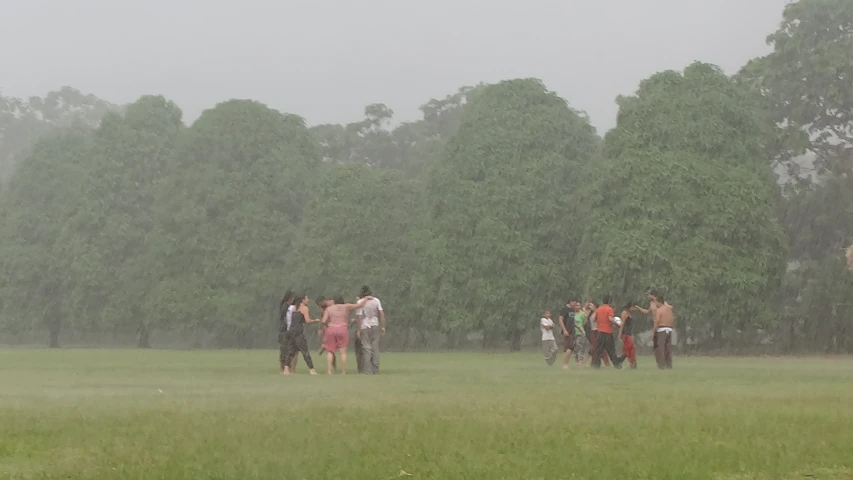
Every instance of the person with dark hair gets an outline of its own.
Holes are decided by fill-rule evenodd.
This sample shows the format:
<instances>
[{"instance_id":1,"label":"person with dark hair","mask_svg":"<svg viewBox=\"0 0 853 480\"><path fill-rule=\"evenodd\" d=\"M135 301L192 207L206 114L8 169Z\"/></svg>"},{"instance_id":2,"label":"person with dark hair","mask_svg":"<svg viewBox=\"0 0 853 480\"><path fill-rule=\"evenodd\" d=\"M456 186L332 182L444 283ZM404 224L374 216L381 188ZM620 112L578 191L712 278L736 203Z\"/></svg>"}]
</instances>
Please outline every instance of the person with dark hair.
<instances>
[{"instance_id":1,"label":"person with dark hair","mask_svg":"<svg viewBox=\"0 0 853 480\"><path fill-rule=\"evenodd\" d=\"M596 353L597 337L597 325L595 317L595 313L600 305L593 301L589 301L587 304L587 321L586 330L589 347L588 353L589 357L589 366L592 366L594 357ZM610 359L602 354L603 360L606 366L610 366Z\"/></svg>"},{"instance_id":2,"label":"person with dark hair","mask_svg":"<svg viewBox=\"0 0 853 480\"><path fill-rule=\"evenodd\" d=\"M609 357L615 368L621 368L621 364L615 354L615 344L613 334L613 325L615 316L615 312L610 304L611 299L609 295L605 295L603 299L602 304L595 312L595 319L597 328L596 343L596 350L593 356L592 366L597 369L601 366L602 355L606 353Z\"/></svg>"},{"instance_id":3,"label":"person with dark hair","mask_svg":"<svg viewBox=\"0 0 853 480\"><path fill-rule=\"evenodd\" d=\"M620 358L620 364L627 358L629 362L630 368L635 369L637 368L636 350L633 338L634 321L630 311L635 307L635 302L630 302L625 305L621 314L621 321L619 329L619 338L621 338L623 343L623 354Z\"/></svg>"},{"instance_id":4,"label":"person with dark hair","mask_svg":"<svg viewBox=\"0 0 853 480\"><path fill-rule=\"evenodd\" d=\"M575 313L573 319L574 336L573 334L574 344L572 350L574 353L576 363L578 367L585 367L585 357L587 346L587 339L585 329L585 325L588 314L586 309L582 308L579 302L574 303Z\"/></svg>"},{"instance_id":5,"label":"person with dark hair","mask_svg":"<svg viewBox=\"0 0 853 480\"><path fill-rule=\"evenodd\" d=\"M326 308L334 304L333 300L321 295L321 296L316 299L315 302L321 310L321 316L325 312ZM322 324L318 329L318 335L322 341L323 337L324 339L325 330ZM321 343L321 347L318 353L318 356L322 356L328 352ZM332 351L333 355L332 364L333 369L337 369L336 357Z\"/></svg>"},{"instance_id":6,"label":"person with dark hair","mask_svg":"<svg viewBox=\"0 0 853 480\"><path fill-rule=\"evenodd\" d=\"M653 289L649 289L647 292L647 298L649 301L649 308L647 309L643 308L638 305L634 305L633 309L641 312L646 315L648 315L653 318L655 313L656 305L656 300L659 294L657 290Z\"/></svg>"},{"instance_id":7,"label":"person with dark hair","mask_svg":"<svg viewBox=\"0 0 853 480\"><path fill-rule=\"evenodd\" d=\"M278 335L278 340L280 347L279 357L280 363L280 370L283 375L287 365L291 371L295 368L295 356L292 366L286 363L287 356L286 333L290 326L294 308L292 304L295 297L294 291L288 290L285 294L280 303L279 310L280 329Z\"/></svg>"},{"instance_id":8,"label":"person with dark hair","mask_svg":"<svg viewBox=\"0 0 853 480\"><path fill-rule=\"evenodd\" d=\"M665 301L662 294L657 294L655 300L655 312L653 329L652 333L656 362L659 369L672 369L672 349L671 345L674 321L674 316L672 306Z\"/></svg>"},{"instance_id":9,"label":"person with dark hair","mask_svg":"<svg viewBox=\"0 0 853 480\"><path fill-rule=\"evenodd\" d=\"M353 332L354 344L354 352L356 359L357 367L357 371L359 374L364 373L363 362L363 350L362 346L361 337L359 333L359 329L358 316L363 315L363 312L359 309L356 313L356 319L350 323L355 327ZM362 297L358 296L356 299L357 303Z\"/></svg>"},{"instance_id":10,"label":"person with dark hair","mask_svg":"<svg viewBox=\"0 0 853 480\"><path fill-rule=\"evenodd\" d=\"M336 351L341 359L341 372L346 375L347 351L347 347L349 343L349 333L348 328L351 311L361 308L364 304L370 300L371 296L366 296L354 304L346 304L342 296L335 296L333 305L329 306L323 311L322 322L325 327L325 334L323 338L323 345L327 353L327 373L332 374L335 369L334 361Z\"/></svg>"},{"instance_id":11,"label":"person with dark hair","mask_svg":"<svg viewBox=\"0 0 853 480\"><path fill-rule=\"evenodd\" d=\"M385 314L381 303L379 299L372 296L370 288L366 285L361 288L361 297L370 297L362 306L357 317L358 325L357 335L360 339L362 344L363 360L363 369L365 374L377 374L379 370L380 348L380 339L385 333Z\"/></svg>"},{"instance_id":12,"label":"person with dark hair","mask_svg":"<svg viewBox=\"0 0 853 480\"><path fill-rule=\"evenodd\" d=\"M564 353L563 356L563 362L562 369L569 369L569 361L572 355L573 350L575 346L574 325L574 317L576 310L577 300L569 300L564 308L559 312L558 323L562 334L561 341Z\"/></svg>"},{"instance_id":13,"label":"person with dark hair","mask_svg":"<svg viewBox=\"0 0 853 480\"><path fill-rule=\"evenodd\" d=\"M291 361L296 355L297 351L300 352L308 367L311 375L316 375L316 373L304 333L304 327L306 324L319 323L319 319L315 320L311 320L308 305L309 299L307 295L297 295L293 303L295 309L292 313L290 327L285 335L286 353L285 367L282 373L286 375L291 374L290 365Z\"/></svg>"}]
</instances>

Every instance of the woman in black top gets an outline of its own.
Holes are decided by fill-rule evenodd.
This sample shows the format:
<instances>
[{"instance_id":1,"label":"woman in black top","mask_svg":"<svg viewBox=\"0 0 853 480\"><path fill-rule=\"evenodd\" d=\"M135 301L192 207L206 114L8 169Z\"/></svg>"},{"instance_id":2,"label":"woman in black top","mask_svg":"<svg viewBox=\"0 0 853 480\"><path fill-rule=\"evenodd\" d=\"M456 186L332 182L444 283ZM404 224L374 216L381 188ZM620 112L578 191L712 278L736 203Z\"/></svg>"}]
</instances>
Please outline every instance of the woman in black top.
<instances>
[{"instance_id":1,"label":"woman in black top","mask_svg":"<svg viewBox=\"0 0 853 480\"><path fill-rule=\"evenodd\" d=\"M311 320L308 305L309 299L307 295L298 295L293 303L295 309L291 316L290 326L285 335L286 354L285 363L283 374L290 374L290 364L293 358L295 358L297 351L301 352L302 356L310 370L310 375L316 375L317 373L314 368L313 362L308 349L307 340L304 334L304 328L305 324L318 323L319 319Z\"/></svg>"},{"instance_id":2,"label":"woman in black top","mask_svg":"<svg viewBox=\"0 0 853 480\"><path fill-rule=\"evenodd\" d=\"M637 367L636 350L633 338L633 332L634 324L631 312L635 306L634 302L629 302L623 309L622 314L622 321L620 326L619 335L623 342L623 355L620 359L620 363L627 358L631 368L636 369Z\"/></svg>"}]
</instances>

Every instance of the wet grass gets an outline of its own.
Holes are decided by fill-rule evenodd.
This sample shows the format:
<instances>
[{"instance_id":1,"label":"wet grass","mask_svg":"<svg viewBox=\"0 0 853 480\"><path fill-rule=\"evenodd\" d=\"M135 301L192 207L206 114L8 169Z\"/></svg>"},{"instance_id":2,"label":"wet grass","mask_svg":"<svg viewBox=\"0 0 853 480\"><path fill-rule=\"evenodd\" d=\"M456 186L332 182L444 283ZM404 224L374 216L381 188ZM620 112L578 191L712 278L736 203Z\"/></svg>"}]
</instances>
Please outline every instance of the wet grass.
<instances>
[{"instance_id":1,"label":"wet grass","mask_svg":"<svg viewBox=\"0 0 853 480\"><path fill-rule=\"evenodd\" d=\"M610 479L833 480L853 478L853 359L676 359L676 369L664 373L652 368L652 358L642 358L640 370L567 371L546 367L539 354L385 354L380 377L308 376L300 363L300 374L287 378L276 374L276 351L196 352L109 350L0 350L0 479L375 479Z\"/></svg>"}]
</instances>

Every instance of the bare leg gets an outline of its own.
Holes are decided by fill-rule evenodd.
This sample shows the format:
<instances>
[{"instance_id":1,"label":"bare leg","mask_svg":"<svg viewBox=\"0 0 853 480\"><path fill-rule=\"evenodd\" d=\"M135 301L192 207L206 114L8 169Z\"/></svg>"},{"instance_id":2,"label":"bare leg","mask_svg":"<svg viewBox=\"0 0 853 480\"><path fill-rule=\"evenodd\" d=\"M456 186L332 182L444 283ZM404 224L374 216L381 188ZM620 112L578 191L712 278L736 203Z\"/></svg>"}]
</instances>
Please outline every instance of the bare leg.
<instances>
[{"instance_id":1,"label":"bare leg","mask_svg":"<svg viewBox=\"0 0 853 480\"><path fill-rule=\"evenodd\" d=\"M569 349L564 352L563 359L563 364L562 368L565 369L569 369L569 362L571 358L573 352Z\"/></svg>"},{"instance_id":2,"label":"bare leg","mask_svg":"<svg viewBox=\"0 0 853 480\"><path fill-rule=\"evenodd\" d=\"M340 349L339 350L339 354L341 361L341 371L344 376L347 372L347 353L346 348L342 348Z\"/></svg>"},{"instance_id":3,"label":"bare leg","mask_svg":"<svg viewBox=\"0 0 853 480\"><path fill-rule=\"evenodd\" d=\"M330 351L326 351L327 361L327 374L333 374L334 370L334 353Z\"/></svg>"}]
</instances>

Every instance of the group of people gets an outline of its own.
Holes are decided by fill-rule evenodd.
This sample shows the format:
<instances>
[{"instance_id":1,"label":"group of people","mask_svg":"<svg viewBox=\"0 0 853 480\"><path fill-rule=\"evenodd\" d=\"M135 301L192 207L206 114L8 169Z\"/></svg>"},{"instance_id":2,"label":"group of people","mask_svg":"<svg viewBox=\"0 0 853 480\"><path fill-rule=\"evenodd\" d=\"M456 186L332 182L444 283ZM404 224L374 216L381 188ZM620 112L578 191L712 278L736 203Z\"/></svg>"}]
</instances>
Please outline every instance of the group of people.
<instances>
[{"instance_id":1,"label":"group of people","mask_svg":"<svg viewBox=\"0 0 853 480\"><path fill-rule=\"evenodd\" d=\"M385 315L381 302L373 296L369 287L363 286L356 303L346 303L341 295L328 299L322 296L315 300L322 313L318 319L310 319L309 296L288 291L280 303L280 328L278 336L280 348L279 356L281 373L286 376L294 372L297 364L297 351L301 354L312 375L317 375L309 349L304 327L308 324L319 323L318 333L322 340L322 348L319 354L326 353L327 373L332 374L340 369L340 373L347 374L347 350L350 340L350 326L355 324L355 350L358 372L365 374L377 374L379 370L379 342L385 331ZM356 312L355 319L352 318L352 312Z\"/></svg>"},{"instance_id":2,"label":"group of people","mask_svg":"<svg viewBox=\"0 0 853 480\"><path fill-rule=\"evenodd\" d=\"M572 356L579 367L586 366L600 368L602 361L608 366L612 363L615 368L619 369L627 358L631 368L637 368L637 361L634 334L636 326L632 312L639 311L653 318L652 338L657 365L659 369L672 369L672 337L674 318L672 306L666 302L662 294L651 289L647 294L650 303L648 310L632 302L625 304L620 315L616 317L609 295L604 296L601 305L589 300L583 304L575 299L570 300L560 312L557 324L552 320L550 311L545 311L540 321L540 327L542 334L542 347L547 365L553 365L556 361L558 349L554 331L557 327L562 334L563 360L563 369L569 369ZM623 356L617 356L615 350L616 338L621 338L623 343ZM588 352L589 361L584 360Z\"/></svg>"}]
</instances>

